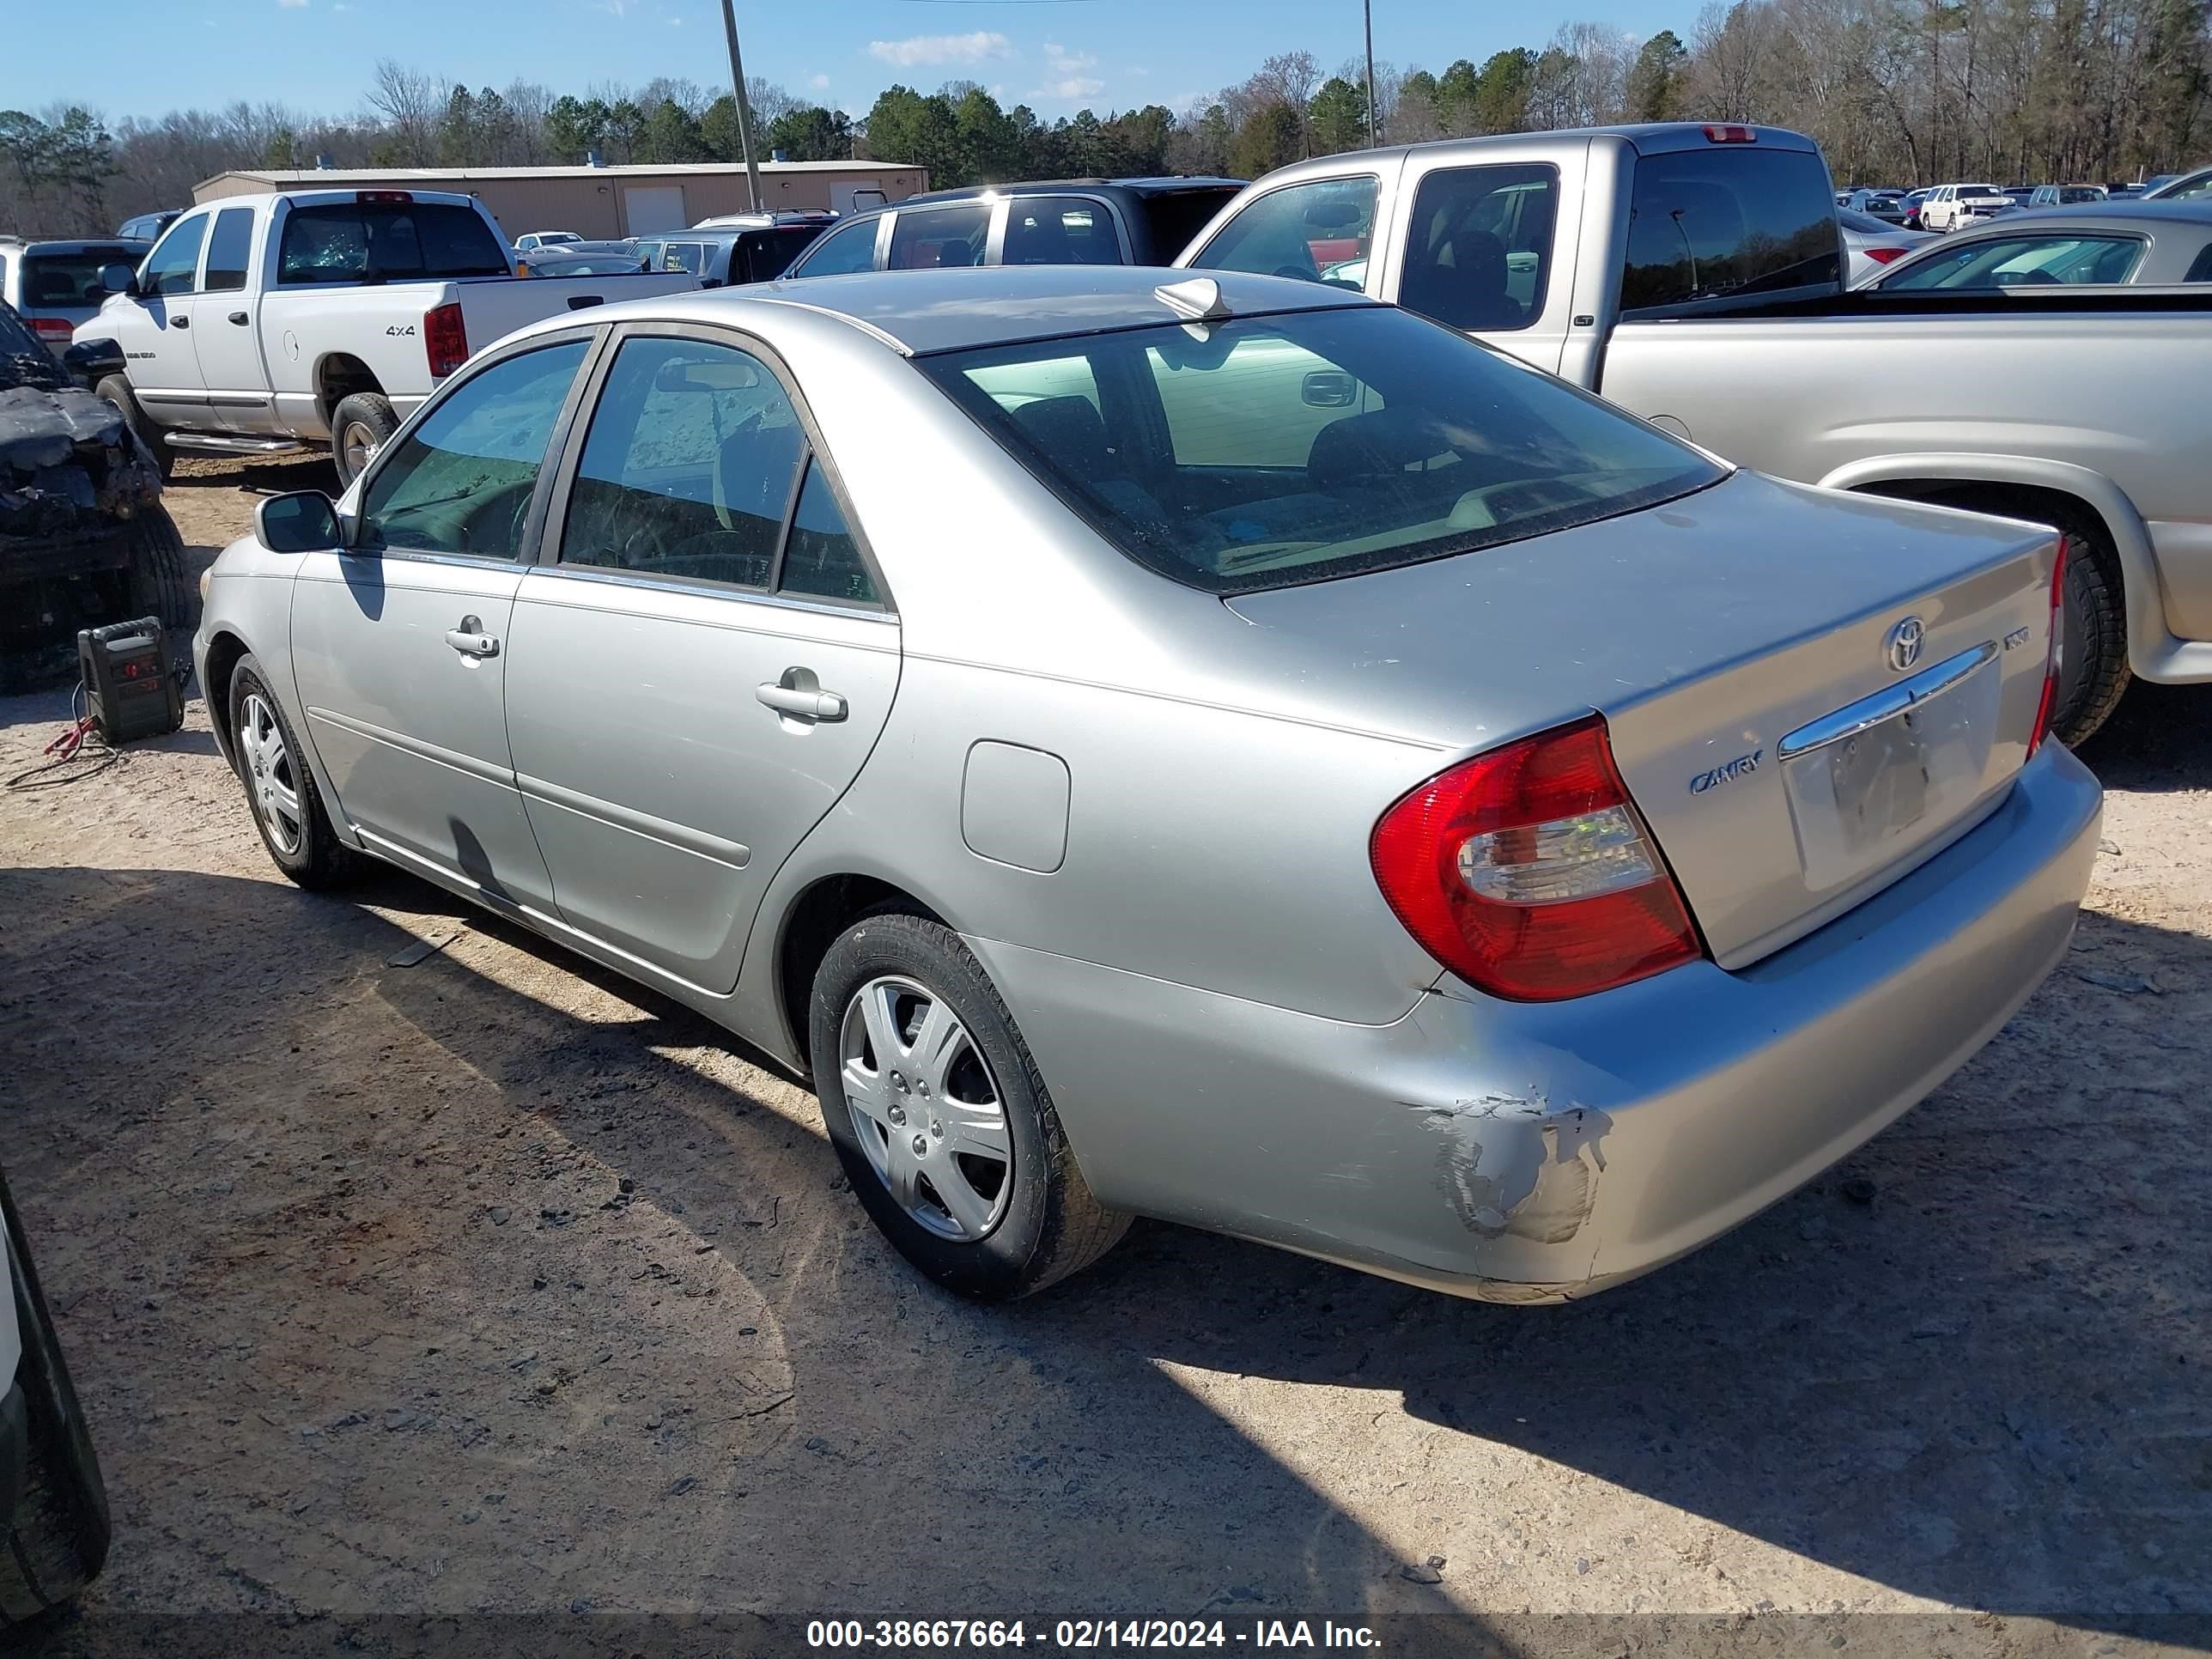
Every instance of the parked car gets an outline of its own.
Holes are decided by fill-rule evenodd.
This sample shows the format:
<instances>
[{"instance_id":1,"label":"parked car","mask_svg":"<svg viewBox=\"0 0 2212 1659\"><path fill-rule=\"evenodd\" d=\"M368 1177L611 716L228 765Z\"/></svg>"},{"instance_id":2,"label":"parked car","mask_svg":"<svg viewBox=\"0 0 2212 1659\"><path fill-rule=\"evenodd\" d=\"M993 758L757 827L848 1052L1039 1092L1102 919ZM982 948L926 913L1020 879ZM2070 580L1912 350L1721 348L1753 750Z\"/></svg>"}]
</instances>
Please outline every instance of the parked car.
<instances>
[{"instance_id":1,"label":"parked car","mask_svg":"<svg viewBox=\"0 0 2212 1659\"><path fill-rule=\"evenodd\" d=\"M1850 210L1881 222L1891 227L1903 227L1906 214L1905 192L1886 190L1860 190L1849 192L1849 199L1842 204Z\"/></svg>"},{"instance_id":2,"label":"parked car","mask_svg":"<svg viewBox=\"0 0 2212 1659\"><path fill-rule=\"evenodd\" d=\"M150 243L118 238L101 240L31 240L0 235L0 302L10 306L41 341L58 352L70 343L76 325L94 315L106 294L100 281L103 268L118 262L135 264L150 248Z\"/></svg>"},{"instance_id":3,"label":"parked car","mask_svg":"<svg viewBox=\"0 0 2212 1659\"><path fill-rule=\"evenodd\" d=\"M514 239L513 246L518 252L526 253L543 248L580 242L586 240L576 233L562 230L545 230L525 233Z\"/></svg>"},{"instance_id":4,"label":"parked car","mask_svg":"<svg viewBox=\"0 0 2212 1659\"><path fill-rule=\"evenodd\" d=\"M574 277L637 274L647 269L633 251L626 250L568 254L564 249L531 255L519 269L518 274L535 277Z\"/></svg>"},{"instance_id":5,"label":"parked car","mask_svg":"<svg viewBox=\"0 0 2212 1659\"><path fill-rule=\"evenodd\" d=\"M2001 193L2008 199L2015 209L2024 209L2032 205L2038 187L2030 185L2018 185L2001 188Z\"/></svg>"},{"instance_id":6,"label":"parked car","mask_svg":"<svg viewBox=\"0 0 2212 1659\"><path fill-rule=\"evenodd\" d=\"M305 191L219 198L179 219L133 271L120 264L102 277L112 295L75 337L115 339L127 354L128 373L101 384L166 466L176 449L252 454L330 444L341 479L350 479L403 418L479 345L538 318L619 297L692 287L689 278L642 275L515 280L495 222L472 196L380 189Z\"/></svg>"},{"instance_id":7,"label":"parked car","mask_svg":"<svg viewBox=\"0 0 2212 1659\"><path fill-rule=\"evenodd\" d=\"M1879 291L1983 289L2087 285L2212 283L2212 201L2134 202L2038 212L2032 217L1984 225L1946 239L1893 264L1870 284Z\"/></svg>"},{"instance_id":8,"label":"parked car","mask_svg":"<svg viewBox=\"0 0 2212 1659\"><path fill-rule=\"evenodd\" d=\"M2109 193L2104 186L2091 185L2045 185L2035 187L2028 205L2036 209L2090 205L2106 201Z\"/></svg>"},{"instance_id":9,"label":"parked car","mask_svg":"<svg viewBox=\"0 0 2212 1659\"><path fill-rule=\"evenodd\" d=\"M933 192L849 217L806 250L786 273L793 279L878 270L1014 264L1164 264L1242 186L1240 181L1212 178L1166 178L1042 181Z\"/></svg>"},{"instance_id":10,"label":"parked car","mask_svg":"<svg viewBox=\"0 0 2212 1659\"><path fill-rule=\"evenodd\" d=\"M668 271L683 270L696 276L702 289L764 282L777 278L836 221L833 215L767 214L726 216L713 223L656 238L640 238L635 244L649 269Z\"/></svg>"},{"instance_id":11,"label":"parked car","mask_svg":"<svg viewBox=\"0 0 2212 1659\"><path fill-rule=\"evenodd\" d=\"M1312 243L1353 223L1388 256L1363 266L1362 290L1436 318L1676 430L1734 461L1813 483L1942 501L2057 525L2075 549L2068 594L2066 667L2057 729L2076 743L2107 718L2133 674L2166 684L2212 682L2212 477L2196 459L2212 449L2212 291L2130 295L2058 289L1840 293L1841 242L1826 167L1812 141L1777 129L1688 125L1455 141L1315 159L1251 185L1177 262L1179 265L1319 275Z\"/></svg>"},{"instance_id":12,"label":"parked car","mask_svg":"<svg viewBox=\"0 0 2212 1659\"><path fill-rule=\"evenodd\" d=\"M30 1252L21 1218L3 1176L0 1177L0 1200L11 1290L0 1307L0 1619L12 1627L73 1600L100 1571L111 1542L111 1522L105 1486L93 1442Z\"/></svg>"},{"instance_id":13,"label":"parked car","mask_svg":"<svg viewBox=\"0 0 2212 1659\"><path fill-rule=\"evenodd\" d=\"M1917 230L1924 228L1921 217L1921 210L1931 191L1924 188L1908 192L1900 204L1904 216L1900 222L1905 228Z\"/></svg>"},{"instance_id":14,"label":"parked car","mask_svg":"<svg viewBox=\"0 0 2212 1659\"><path fill-rule=\"evenodd\" d=\"M118 237L126 240L141 240L149 244L159 237L183 213L184 210L165 210L137 216L125 222L118 229Z\"/></svg>"},{"instance_id":15,"label":"parked car","mask_svg":"<svg viewBox=\"0 0 2212 1659\"><path fill-rule=\"evenodd\" d=\"M1407 312L1310 282L1098 267L887 274L670 297L541 322L475 360L407 424L339 504L305 492L263 501L256 532L219 556L198 646L216 730L278 868L321 887L365 852L425 875L713 1017L817 1085L827 1131L861 1206L923 1273L971 1296L1022 1295L1094 1261L1136 1212L1228 1231L1465 1295L1559 1301L1652 1270L1768 1206L1879 1130L1981 1047L2064 953L2099 842L2098 785L2046 732L2061 540L2049 528L1810 490L1748 474Z\"/></svg>"},{"instance_id":16,"label":"parked car","mask_svg":"<svg viewBox=\"0 0 2212 1659\"><path fill-rule=\"evenodd\" d=\"M155 614L164 624L179 663L198 616L198 596L188 573L185 544L161 503L160 472L117 408L76 386L10 307L0 302L0 688L12 692L75 674L76 630Z\"/></svg>"},{"instance_id":17,"label":"parked car","mask_svg":"<svg viewBox=\"0 0 2212 1659\"><path fill-rule=\"evenodd\" d=\"M1838 209L1837 214L1847 258L1845 283L1855 286L1932 238L1929 233L1906 231L1899 225L1848 209Z\"/></svg>"},{"instance_id":18,"label":"parked car","mask_svg":"<svg viewBox=\"0 0 2212 1659\"><path fill-rule=\"evenodd\" d=\"M2182 175L2169 173L2154 175L2130 188L2139 191L2146 196L2162 189Z\"/></svg>"},{"instance_id":19,"label":"parked car","mask_svg":"<svg viewBox=\"0 0 2212 1659\"><path fill-rule=\"evenodd\" d=\"M2212 166L2191 173L2169 177L2154 191L2145 191L2143 200L2196 200L2212 196Z\"/></svg>"},{"instance_id":20,"label":"parked car","mask_svg":"<svg viewBox=\"0 0 2212 1659\"><path fill-rule=\"evenodd\" d=\"M1934 232L1945 232L2019 209L2014 200L1996 186L1985 184L1948 184L1934 187L1921 204L1919 228Z\"/></svg>"}]
</instances>

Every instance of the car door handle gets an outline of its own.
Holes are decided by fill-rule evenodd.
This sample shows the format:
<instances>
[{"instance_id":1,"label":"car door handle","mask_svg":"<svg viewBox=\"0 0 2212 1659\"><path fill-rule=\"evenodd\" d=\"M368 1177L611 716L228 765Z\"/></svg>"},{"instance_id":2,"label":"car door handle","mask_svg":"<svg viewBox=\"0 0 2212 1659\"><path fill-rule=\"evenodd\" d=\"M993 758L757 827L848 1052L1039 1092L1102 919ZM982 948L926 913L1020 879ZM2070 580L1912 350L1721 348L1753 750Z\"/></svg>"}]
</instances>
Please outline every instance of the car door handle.
<instances>
[{"instance_id":1,"label":"car door handle","mask_svg":"<svg viewBox=\"0 0 2212 1659\"><path fill-rule=\"evenodd\" d=\"M457 629L446 631L445 639L449 647L465 656L475 659L486 659L498 656L501 647L500 639L482 631L481 620L473 615L465 617Z\"/></svg>"},{"instance_id":2,"label":"car door handle","mask_svg":"<svg viewBox=\"0 0 2212 1659\"><path fill-rule=\"evenodd\" d=\"M242 326L248 325L250 319L249 313L243 309L228 313L228 320L234 325Z\"/></svg>"},{"instance_id":3,"label":"car door handle","mask_svg":"<svg viewBox=\"0 0 2212 1659\"><path fill-rule=\"evenodd\" d=\"M763 683L756 689L758 702L782 714L827 722L843 721L848 716L848 702L842 695L803 686L776 683ZM789 671L784 678L787 681L796 678L798 671Z\"/></svg>"},{"instance_id":4,"label":"car door handle","mask_svg":"<svg viewBox=\"0 0 2212 1659\"><path fill-rule=\"evenodd\" d=\"M176 315L170 318L169 325L172 328L180 330L188 329L190 325L190 318L183 315Z\"/></svg>"}]
</instances>

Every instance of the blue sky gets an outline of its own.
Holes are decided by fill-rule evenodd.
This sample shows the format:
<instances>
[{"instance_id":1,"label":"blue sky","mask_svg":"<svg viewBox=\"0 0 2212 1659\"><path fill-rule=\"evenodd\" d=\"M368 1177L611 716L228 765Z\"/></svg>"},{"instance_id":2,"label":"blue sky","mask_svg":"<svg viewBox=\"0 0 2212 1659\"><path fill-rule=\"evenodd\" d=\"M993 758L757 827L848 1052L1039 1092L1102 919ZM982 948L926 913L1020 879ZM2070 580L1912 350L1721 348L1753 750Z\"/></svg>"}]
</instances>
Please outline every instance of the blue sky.
<instances>
[{"instance_id":1,"label":"blue sky","mask_svg":"<svg viewBox=\"0 0 2212 1659\"><path fill-rule=\"evenodd\" d=\"M0 107L41 108L59 100L87 102L112 118L248 99L337 112L357 108L374 61L385 55L477 85L531 78L562 89L611 79L635 83L662 74L710 82L726 78L718 0L94 0L97 33L88 38L86 12L52 3L27 8L7 25L11 50L0 57ZM1172 106L1247 74L1269 52L1307 48L1329 70L1360 49L1359 0L738 0L747 70L807 96L863 112L880 87L899 79L929 91L950 77L976 79L1047 116L1162 102ZM1539 43L1569 16L1613 23L1642 35L1668 26L1687 36L1697 0L1605 0L1511 7L1474 0L1374 0L1376 57L1432 68L1518 43Z\"/></svg>"}]
</instances>

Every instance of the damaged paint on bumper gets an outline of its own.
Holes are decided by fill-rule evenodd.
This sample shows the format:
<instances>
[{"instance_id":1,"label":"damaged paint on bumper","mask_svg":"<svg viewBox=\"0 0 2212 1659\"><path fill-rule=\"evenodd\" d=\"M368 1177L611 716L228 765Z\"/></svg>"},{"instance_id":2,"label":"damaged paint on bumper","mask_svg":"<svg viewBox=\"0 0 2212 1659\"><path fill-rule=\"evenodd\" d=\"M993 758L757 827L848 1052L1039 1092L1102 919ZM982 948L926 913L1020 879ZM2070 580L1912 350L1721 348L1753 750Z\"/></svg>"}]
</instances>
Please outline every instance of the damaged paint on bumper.
<instances>
[{"instance_id":1,"label":"damaged paint on bumper","mask_svg":"<svg viewBox=\"0 0 2212 1659\"><path fill-rule=\"evenodd\" d=\"M1386 1026L1337 1023L978 938L969 941L1012 1007L1042 1070L1088 1183L1109 1205L1268 1243L1452 1293L1505 1302L1564 1301L1653 1270L1730 1229L1819 1175L1923 1098L1997 1032L2064 953L2095 854L2102 793L2081 764L2054 744L2033 761L1990 818L1924 865L1831 924L1753 965L1731 972L1704 961L1603 994L1551 1005L1504 1004L1447 980Z\"/></svg>"}]
</instances>

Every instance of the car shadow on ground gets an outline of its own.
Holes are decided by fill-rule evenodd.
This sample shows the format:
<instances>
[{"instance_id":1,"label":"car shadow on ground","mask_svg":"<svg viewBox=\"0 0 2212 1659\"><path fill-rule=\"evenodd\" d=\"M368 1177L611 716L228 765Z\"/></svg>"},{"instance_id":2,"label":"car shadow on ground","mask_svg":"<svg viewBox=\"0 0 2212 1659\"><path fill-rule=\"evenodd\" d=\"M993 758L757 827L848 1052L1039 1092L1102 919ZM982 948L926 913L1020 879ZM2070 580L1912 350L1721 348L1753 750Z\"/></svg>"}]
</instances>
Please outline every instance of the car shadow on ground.
<instances>
[{"instance_id":1,"label":"car shadow on ground","mask_svg":"<svg viewBox=\"0 0 2212 1659\"><path fill-rule=\"evenodd\" d=\"M1680 1265L1581 1305L1537 1310L1465 1304L1232 1241L1146 1224L1090 1274L1013 1308L970 1308L921 1283L864 1224L804 1095L760 1072L719 1028L530 934L393 873L339 901L265 882L175 871L0 871L0 1048L22 1088L10 1170L65 1295L90 1302L64 1323L109 1468L128 1601L92 1599L65 1648L101 1652L101 1619L172 1599L295 1617L364 1606L951 1612L1431 1614L1439 1651L1510 1641L1453 1589L1525 1549L1518 1509L1475 1517L1431 1492L1399 1515L1368 1458L1486 1472L1488 1450L1517 1449L1893 1590L2108 1630L2212 1611L2212 1448L2202 1411L2212 1266L2198 1100L2212 975L2205 939L2094 916L2055 979L1959 1079L1826 1179ZM1372 1418L1371 1452L1308 1468L1283 1383L1323 1390L1330 1418ZM1441 1587L1415 1583L1429 1531L1455 1538ZM163 1565L150 1590L131 1580L134 1553Z\"/></svg>"},{"instance_id":2,"label":"car shadow on ground","mask_svg":"<svg viewBox=\"0 0 2212 1659\"><path fill-rule=\"evenodd\" d=\"M2107 724L2080 747L2080 756L2110 788L2157 792L2203 787L2212 780L2212 686L2160 686L2136 681Z\"/></svg>"}]
</instances>

